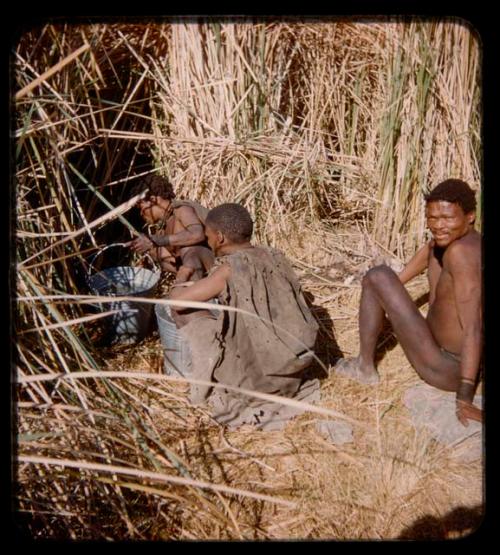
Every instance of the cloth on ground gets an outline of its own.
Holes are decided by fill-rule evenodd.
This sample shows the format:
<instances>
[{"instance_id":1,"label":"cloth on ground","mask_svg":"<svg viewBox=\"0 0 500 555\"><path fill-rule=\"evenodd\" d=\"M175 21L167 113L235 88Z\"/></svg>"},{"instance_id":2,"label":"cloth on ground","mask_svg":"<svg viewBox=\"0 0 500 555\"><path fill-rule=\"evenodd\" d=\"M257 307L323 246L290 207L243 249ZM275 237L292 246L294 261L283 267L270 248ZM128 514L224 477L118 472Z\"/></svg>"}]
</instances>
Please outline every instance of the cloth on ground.
<instances>
[{"instance_id":1,"label":"cloth on ground","mask_svg":"<svg viewBox=\"0 0 500 555\"><path fill-rule=\"evenodd\" d=\"M303 374L314 358L307 350L313 348L318 330L318 325L305 300L293 270L283 254L269 247L251 247L217 259L213 271L221 264L230 264L232 272L226 288L219 297L219 303L245 310L256 316L222 310L216 320L204 319L194 320L179 330L189 342L192 354L191 377L309 402L319 402L319 380L304 381ZM303 411L297 408L267 401L219 388L203 388L196 386L191 389L191 400L198 402L208 399L214 418L220 422L232 427L250 423L261 429L278 429L283 427L288 419Z\"/></svg>"},{"instance_id":2,"label":"cloth on ground","mask_svg":"<svg viewBox=\"0 0 500 555\"><path fill-rule=\"evenodd\" d=\"M468 420L468 426L463 426L458 420L455 413L456 409L455 393L439 390L425 383L419 383L406 391L403 399L405 406L409 409L413 423L417 429L426 428L435 440L452 448L451 456L462 461L467 462L481 458L482 450L482 423L475 421ZM482 395L476 395L473 402L477 406L482 407Z\"/></svg>"}]
</instances>

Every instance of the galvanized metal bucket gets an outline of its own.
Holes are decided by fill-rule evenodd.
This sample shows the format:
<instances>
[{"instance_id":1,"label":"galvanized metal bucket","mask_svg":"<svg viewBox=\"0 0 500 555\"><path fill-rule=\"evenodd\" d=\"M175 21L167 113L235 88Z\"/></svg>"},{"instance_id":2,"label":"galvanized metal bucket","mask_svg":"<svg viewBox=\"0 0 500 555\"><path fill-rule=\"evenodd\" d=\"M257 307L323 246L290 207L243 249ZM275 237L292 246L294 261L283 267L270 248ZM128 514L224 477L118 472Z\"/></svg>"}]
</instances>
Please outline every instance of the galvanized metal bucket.
<instances>
[{"instance_id":1,"label":"galvanized metal bucket","mask_svg":"<svg viewBox=\"0 0 500 555\"><path fill-rule=\"evenodd\" d=\"M140 267L122 266L108 268L88 276L88 285L91 292L96 295L112 296L153 297L161 275L159 270L155 271ZM151 329L153 304L139 301L113 301L109 303L99 303L99 310L118 310L118 312L108 317L107 322L110 343L132 344L144 338ZM104 248L116 246L124 244L114 244ZM106 249L102 249L98 254Z\"/></svg>"},{"instance_id":2,"label":"galvanized metal bucket","mask_svg":"<svg viewBox=\"0 0 500 555\"><path fill-rule=\"evenodd\" d=\"M161 304L155 304L155 310L164 356L164 369L166 374L171 375L179 375L186 377L190 377L191 361L191 354L188 341L181 336L172 317L171 313L170 306Z\"/></svg>"}]
</instances>

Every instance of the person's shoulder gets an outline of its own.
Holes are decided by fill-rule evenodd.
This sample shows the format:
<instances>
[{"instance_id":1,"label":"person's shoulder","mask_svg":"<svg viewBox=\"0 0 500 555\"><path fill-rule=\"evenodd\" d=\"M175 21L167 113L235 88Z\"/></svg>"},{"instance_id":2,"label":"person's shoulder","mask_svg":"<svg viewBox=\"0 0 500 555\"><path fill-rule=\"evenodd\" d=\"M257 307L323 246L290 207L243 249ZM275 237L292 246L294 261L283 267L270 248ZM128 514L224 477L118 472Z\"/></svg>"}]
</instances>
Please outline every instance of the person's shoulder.
<instances>
[{"instance_id":1,"label":"person's shoulder","mask_svg":"<svg viewBox=\"0 0 500 555\"><path fill-rule=\"evenodd\" d=\"M273 247L265 245L256 245L255 248L264 253L279 257L286 258L284 253L280 249Z\"/></svg>"},{"instance_id":2,"label":"person's shoulder","mask_svg":"<svg viewBox=\"0 0 500 555\"><path fill-rule=\"evenodd\" d=\"M296 274L293 268L292 262L284 252L278 248L267 246L261 246L260 248L261 258L264 264L271 266L289 279Z\"/></svg>"},{"instance_id":3,"label":"person's shoulder","mask_svg":"<svg viewBox=\"0 0 500 555\"><path fill-rule=\"evenodd\" d=\"M182 201L176 200L172 202L172 206L175 212L178 213L184 211L184 212L189 211L195 211L193 206L189 203L185 201Z\"/></svg>"},{"instance_id":4,"label":"person's shoulder","mask_svg":"<svg viewBox=\"0 0 500 555\"><path fill-rule=\"evenodd\" d=\"M277 248L265 245L254 245L253 254L252 252L254 258L258 258L269 263L281 263L290 265L290 262L286 256L283 251Z\"/></svg>"},{"instance_id":5,"label":"person's shoulder","mask_svg":"<svg viewBox=\"0 0 500 555\"><path fill-rule=\"evenodd\" d=\"M208 274L212 275L215 273L218 275L222 275L226 277L230 276L231 270L231 266L228 262L228 261L223 259L219 259L213 266Z\"/></svg>"},{"instance_id":6,"label":"person's shoulder","mask_svg":"<svg viewBox=\"0 0 500 555\"><path fill-rule=\"evenodd\" d=\"M475 230L473 230L452 242L447 249L450 253L454 252L455 253L465 252L471 250L481 250L481 235Z\"/></svg>"},{"instance_id":7,"label":"person's shoulder","mask_svg":"<svg viewBox=\"0 0 500 555\"><path fill-rule=\"evenodd\" d=\"M236 267L234 268L244 269L248 267L248 265L254 265L256 261L262 262L263 258L265 258L265 252L263 247L254 245L252 248L241 248L234 250L235 251L218 258L221 260L225 260L227 264Z\"/></svg>"},{"instance_id":8,"label":"person's shoulder","mask_svg":"<svg viewBox=\"0 0 500 555\"><path fill-rule=\"evenodd\" d=\"M191 216L189 217L195 216L202 224L202 221L199 216L195 207L190 202L186 201L174 201L174 203L172 204L175 216L179 218L183 216Z\"/></svg>"},{"instance_id":9,"label":"person's shoulder","mask_svg":"<svg viewBox=\"0 0 500 555\"><path fill-rule=\"evenodd\" d=\"M228 282L232 274L232 268L225 256L220 258L216 259L214 263L210 269L209 269L207 277L213 280L217 280L222 279Z\"/></svg>"},{"instance_id":10,"label":"person's shoulder","mask_svg":"<svg viewBox=\"0 0 500 555\"><path fill-rule=\"evenodd\" d=\"M208 209L197 201L189 199L173 199L172 204L173 208L176 209L184 207L195 210L199 209L208 212Z\"/></svg>"},{"instance_id":11,"label":"person's shoulder","mask_svg":"<svg viewBox=\"0 0 500 555\"><path fill-rule=\"evenodd\" d=\"M452 242L447 248L445 252L445 260L452 264L457 264L466 263L481 255L481 238L480 234L474 231Z\"/></svg>"}]
</instances>

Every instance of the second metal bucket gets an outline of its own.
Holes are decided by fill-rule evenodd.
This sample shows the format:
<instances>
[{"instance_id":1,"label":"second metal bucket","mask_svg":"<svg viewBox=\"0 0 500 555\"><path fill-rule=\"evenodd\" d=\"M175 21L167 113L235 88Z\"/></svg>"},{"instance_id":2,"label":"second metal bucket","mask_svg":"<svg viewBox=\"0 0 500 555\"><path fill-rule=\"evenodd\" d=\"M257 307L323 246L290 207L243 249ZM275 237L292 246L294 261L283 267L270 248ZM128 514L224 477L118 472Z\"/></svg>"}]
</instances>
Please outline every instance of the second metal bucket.
<instances>
[{"instance_id":1,"label":"second metal bucket","mask_svg":"<svg viewBox=\"0 0 500 555\"><path fill-rule=\"evenodd\" d=\"M189 377L190 373L191 352L187 340L181 336L171 315L170 306L156 303L155 310L164 356L164 365L165 373L171 375L180 375L184 377Z\"/></svg>"}]
</instances>

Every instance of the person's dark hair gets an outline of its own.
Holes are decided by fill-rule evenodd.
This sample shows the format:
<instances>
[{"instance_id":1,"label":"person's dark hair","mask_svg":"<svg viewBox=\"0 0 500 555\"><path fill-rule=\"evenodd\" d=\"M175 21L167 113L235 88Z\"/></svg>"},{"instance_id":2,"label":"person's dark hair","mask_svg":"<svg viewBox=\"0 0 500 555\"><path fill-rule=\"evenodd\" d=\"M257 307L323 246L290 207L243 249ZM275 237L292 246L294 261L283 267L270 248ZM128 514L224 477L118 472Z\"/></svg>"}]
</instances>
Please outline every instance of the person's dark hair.
<instances>
[{"instance_id":1,"label":"person's dark hair","mask_svg":"<svg viewBox=\"0 0 500 555\"><path fill-rule=\"evenodd\" d=\"M444 201L458 204L462 209L465 215L476 210L476 204L475 193L466 182L459 179L447 179L436 186L430 193L425 196L426 203L438 201Z\"/></svg>"},{"instance_id":2,"label":"person's dark hair","mask_svg":"<svg viewBox=\"0 0 500 555\"><path fill-rule=\"evenodd\" d=\"M247 209L242 205L235 203L225 203L210 210L207 215L205 223L215 230L223 232L233 243L242 243L250 240L253 232L253 222Z\"/></svg>"},{"instance_id":3,"label":"person's dark hair","mask_svg":"<svg viewBox=\"0 0 500 555\"><path fill-rule=\"evenodd\" d=\"M148 189L148 195L153 195L162 197L162 198L170 200L175 198L175 193L172 185L168 179L162 176L155 174L149 174L142 179L133 187L132 194L135 195L140 193L147 189Z\"/></svg>"}]
</instances>

